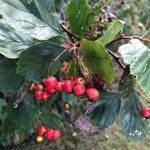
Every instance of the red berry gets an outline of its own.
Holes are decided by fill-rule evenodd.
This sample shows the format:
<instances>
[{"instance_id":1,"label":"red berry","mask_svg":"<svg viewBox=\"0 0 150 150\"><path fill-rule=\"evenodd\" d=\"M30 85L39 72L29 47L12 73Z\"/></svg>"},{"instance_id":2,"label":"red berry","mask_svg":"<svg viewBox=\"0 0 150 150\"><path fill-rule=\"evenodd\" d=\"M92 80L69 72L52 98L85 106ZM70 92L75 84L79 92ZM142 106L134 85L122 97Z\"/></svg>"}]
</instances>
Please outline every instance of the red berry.
<instances>
[{"instance_id":1,"label":"red berry","mask_svg":"<svg viewBox=\"0 0 150 150\"><path fill-rule=\"evenodd\" d=\"M83 84L84 85L85 83L85 79L81 77L80 77L76 79L75 82L77 84Z\"/></svg>"},{"instance_id":2,"label":"red berry","mask_svg":"<svg viewBox=\"0 0 150 150\"><path fill-rule=\"evenodd\" d=\"M42 100L42 93L44 92L40 91L36 91L34 94L35 99L38 100Z\"/></svg>"},{"instance_id":3,"label":"red berry","mask_svg":"<svg viewBox=\"0 0 150 150\"><path fill-rule=\"evenodd\" d=\"M73 87L73 91L76 96L82 96L85 92L85 86L81 84L78 84Z\"/></svg>"},{"instance_id":4,"label":"red berry","mask_svg":"<svg viewBox=\"0 0 150 150\"><path fill-rule=\"evenodd\" d=\"M150 107L145 107L141 109L141 113L144 118L150 118Z\"/></svg>"},{"instance_id":5,"label":"red berry","mask_svg":"<svg viewBox=\"0 0 150 150\"><path fill-rule=\"evenodd\" d=\"M56 89L58 92L62 92L63 83L62 82L58 82L56 88Z\"/></svg>"},{"instance_id":6,"label":"red berry","mask_svg":"<svg viewBox=\"0 0 150 150\"><path fill-rule=\"evenodd\" d=\"M49 140L53 139L53 135L55 131L51 129L47 129L47 130L45 134L45 138L47 139L51 139Z\"/></svg>"},{"instance_id":7,"label":"red berry","mask_svg":"<svg viewBox=\"0 0 150 150\"><path fill-rule=\"evenodd\" d=\"M30 91L36 90L35 89L35 84L33 82L30 87Z\"/></svg>"},{"instance_id":8,"label":"red berry","mask_svg":"<svg viewBox=\"0 0 150 150\"><path fill-rule=\"evenodd\" d=\"M67 93L71 93L74 85L74 82L71 80L66 80L64 84L63 85L63 91Z\"/></svg>"},{"instance_id":9,"label":"red berry","mask_svg":"<svg viewBox=\"0 0 150 150\"><path fill-rule=\"evenodd\" d=\"M47 92L43 92L42 95L42 100L48 100L50 96Z\"/></svg>"},{"instance_id":10,"label":"red berry","mask_svg":"<svg viewBox=\"0 0 150 150\"><path fill-rule=\"evenodd\" d=\"M56 91L55 89L46 89L46 91L49 95L53 95Z\"/></svg>"},{"instance_id":11,"label":"red berry","mask_svg":"<svg viewBox=\"0 0 150 150\"><path fill-rule=\"evenodd\" d=\"M42 91L43 89L43 85L39 84L37 84L35 88L37 92L38 91Z\"/></svg>"},{"instance_id":12,"label":"red berry","mask_svg":"<svg viewBox=\"0 0 150 150\"><path fill-rule=\"evenodd\" d=\"M100 94L98 90L94 88L88 88L86 91L86 96L91 100L95 101L99 99L100 95Z\"/></svg>"},{"instance_id":13,"label":"red berry","mask_svg":"<svg viewBox=\"0 0 150 150\"><path fill-rule=\"evenodd\" d=\"M60 130L54 130L54 132L52 138L54 140L58 140L59 139L61 135Z\"/></svg>"},{"instance_id":14,"label":"red berry","mask_svg":"<svg viewBox=\"0 0 150 150\"><path fill-rule=\"evenodd\" d=\"M44 80L44 85L46 89L52 89L56 87L57 85L57 79L55 77L52 76L48 77L48 78Z\"/></svg>"},{"instance_id":15,"label":"red berry","mask_svg":"<svg viewBox=\"0 0 150 150\"><path fill-rule=\"evenodd\" d=\"M38 136L43 136L45 134L46 130L47 130L45 126L40 126L40 128L38 130Z\"/></svg>"}]
</instances>

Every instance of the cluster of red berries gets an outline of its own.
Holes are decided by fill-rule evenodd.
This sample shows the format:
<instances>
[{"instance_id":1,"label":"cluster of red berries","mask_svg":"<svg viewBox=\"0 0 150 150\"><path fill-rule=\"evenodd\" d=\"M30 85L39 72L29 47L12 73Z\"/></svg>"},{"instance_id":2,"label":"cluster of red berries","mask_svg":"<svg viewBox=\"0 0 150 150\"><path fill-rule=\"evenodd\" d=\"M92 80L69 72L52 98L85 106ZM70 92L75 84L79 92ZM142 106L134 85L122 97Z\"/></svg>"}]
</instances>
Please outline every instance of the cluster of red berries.
<instances>
[{"instance_id":1,"label":"cluster of red berries","mask_svg":"<svg viewBox=\"0 0 150 150\"><path fill-rule=\"evenodd\" d=\"M57 91L60 92L64 92L68 93L68 94L73 92L75 96L87 96L88 99L92 101L95 101L99 99L100 95L99 91L95 88L87 88L86 90L85 81L82 77L81 77L74 79L74 78L72 79L59 81L53 76L49 76L49 77L42 80L42 83L35 84L33 83L31 84L30 91L35 91L34 95L35 99L40 101L47 100Z\"/></svg>"},{"instance_id":2,"label":"cluster of red berries","mask_svg":"<svg viewBox=\"0 0 150 150\"><path fill-rule=\"evenodd\" d=\"M61 134L60 131L61 130L55 130L48 128L46 128L46 127L42 125L43 126L40 126L37 132L38 135L36 139L38 143L39 142L42 142L43 140L43 135L46 139L51 140L56 140L60 139Z\"/></svg>"},{"instance_id":3,"label":"cluster of red berries","mask_svg":"<svg viewBox=\"0 0 150 150\"><path fill-rule=\"evenodd\" d=\"M150 107L143 107L141 110L141 114L144 118L149 119L150 117Z\"/></svg>"}]
</instances>

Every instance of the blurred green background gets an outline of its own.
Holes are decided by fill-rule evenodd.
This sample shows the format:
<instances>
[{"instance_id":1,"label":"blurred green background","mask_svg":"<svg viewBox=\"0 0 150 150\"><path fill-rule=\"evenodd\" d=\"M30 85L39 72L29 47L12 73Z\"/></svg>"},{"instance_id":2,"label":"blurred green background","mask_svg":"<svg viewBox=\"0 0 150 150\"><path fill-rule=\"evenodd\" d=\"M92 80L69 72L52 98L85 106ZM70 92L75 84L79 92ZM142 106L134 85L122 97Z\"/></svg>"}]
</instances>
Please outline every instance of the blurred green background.
<instances>
[{"instance_id":1,"label":"blurred green background","mask_svg":"<svg viewBox=\"0 0 150 150\"><path fill-rule=\"evenodd\" d=\"M58 141L51 142L46 140L41 143L36 143L35 139L35 135L29 139L28 139L23 143L17 146L13 146L4 149L21 150L75 150L142 150L149 150L150 148L150 136L147 136L144 141L139 142L134 142L127 139L126 139L117 123L117 120L112 126L107 129L100 131L100 133L96 135L90 135L86 133L84 133L80 131L76 131L70 123L77 119L77 114L81 114L82 111L76 109L77 107L78 106L74 106L68 113L70 119L69 119L62 132L63 137ZM116 3L118 3L122 0L113 0L110 2L113 10L115 10L114 12L120 19L125 21L127 24L125 31L127 34L136 35L143 35L149 30L150 26L150 0L125 0L125 4L121 6L119 5L116 6ZM63 2L59 3L60 0L56 0L59 4L57 9L62 8L62 6ZM149 33L147 32L146 36L149 36Z\"/></svg>"}]
</instances>

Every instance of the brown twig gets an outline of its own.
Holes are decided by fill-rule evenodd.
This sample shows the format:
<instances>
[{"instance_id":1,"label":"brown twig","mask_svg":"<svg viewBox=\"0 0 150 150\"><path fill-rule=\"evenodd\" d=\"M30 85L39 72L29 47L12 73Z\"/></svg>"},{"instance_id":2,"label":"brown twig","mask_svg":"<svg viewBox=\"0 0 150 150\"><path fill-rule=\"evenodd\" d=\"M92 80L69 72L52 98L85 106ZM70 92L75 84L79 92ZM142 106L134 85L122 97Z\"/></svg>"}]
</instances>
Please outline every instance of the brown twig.
<instances>
[{"instance_id":1,"label":"brown twig","mask_svg":"<svg viewBox=\"0 0 150 150\"><path fill-rule=\"evenodd\" d=\"M71 32L62 24L60 24L61 28L67 33L70 38L72 42L74 42L73 37L77 39L77 40L81 40L78 36Z\"/></svg>"},{"instance_id":2,"label":"brown twig","mask_svg":"<svg viewBox=\"0 0 150 150\"><path fill-rule=\"evenodd\" d=\"M145 42L150 42L150 39L144 38L141 36L127 36L123 34L121 35L120 36L120 37L112 41L105 46L107 47L113 44L118 41L123 40L127 40L138 39Z\"/></svg>"},{"instance_id":3,"label":"brown twig","mask_svg":"<svg viewBox=\"0 0 150 150\"><path fill-rule=\"evenodd\" d=\"M124 71L125 67L120 60L120 57L108 49L107 50L110 55L111 55L121 68L122 69L123 69Z\"/></svg>"}]
</instances>

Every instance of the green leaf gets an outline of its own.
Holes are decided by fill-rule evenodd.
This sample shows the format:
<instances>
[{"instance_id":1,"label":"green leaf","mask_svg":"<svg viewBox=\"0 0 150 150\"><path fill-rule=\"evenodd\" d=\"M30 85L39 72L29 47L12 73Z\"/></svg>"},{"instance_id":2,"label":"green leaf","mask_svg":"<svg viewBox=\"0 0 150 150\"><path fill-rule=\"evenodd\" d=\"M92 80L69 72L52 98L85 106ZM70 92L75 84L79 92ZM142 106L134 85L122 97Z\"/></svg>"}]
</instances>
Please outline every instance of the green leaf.
<instances>
[{"instance_id":1,"label":"green leaf","mask_svg":"<svg viewBox=\"0 0 150 150\"><path fill-rule=\"evenodd\" d=\"M92 41L85 39L83 41L83 53L84 59L87 64L87 65L91 71L95 74L96 74L100 75L107 84L111 84L115 76L115 72L112 65L112 61L109 55L106 50L102 45L101 42L97 41Z\"/></svg>"},{"instance_id":2,"label":"green leaf","mask_svg":"<svg viewBox=\"0 0 150 150\"><path fill-rule=\"evenodd\" d=\"M9 111L9 115L12 117L10 118L13 123L24 129L26 129L31 126L38 112L38 106L36 102L33 98L33 96L27 93L26 92L25 96L22 97L22 102L20 102L17 108L13 108L13 107L12 105Z\"/></svg>"},{"instance_id":3,"label":"green leaf","mask_svg":"<svg viewBox=\"0 0 150 150\"><path fill-rule=\"evenodd\" d=\"M4 100L0 98L0 119L3 123L6 118L7 116L7 111L6 110L7 106L7 102Z\"/></svg>"},{"instance_id":4,"label":"green leaf","mask_svg":"<svg viewBox=\"0 0 150 150\"><path fill-rule=\"evenodd\" d=\"M118 89L120 93L122 93L124 98L128 98L133 90L134 86L134 79L133 75L130 74L130 69L128 65L124 70L124 72L121 78Z\"/></svg>"},{"instance_id":5,"label":"green leaf","mask_svg":"<svg viewBox=\"0 0 150 150\"><path fill-rule=\"evenodd\" d=\"M106 128L111 125L112 125L114 121L117 117L117 116L119 113L120 108L121 104L121 97L119 93L111 92L106 92L102 93L101 97L98 103L97 103L95 108L90 115L91 115L92 120L95 122L98 127L102 128Z\"/></svg>"},{"instance_id":6,"label":"green leaf","mask_svg":"<svg viewBox=\"0 0 150 150\"><path fill-rule=\"evenodd\" d=\"M68 4L67 5L67 15L71 30L78 35L78 36L83 37L84 34L86 30L86 28L88 25L88 18L90 11L91 8L90 7L87 0L69 0Z\"/></svg>"},{"instance_id":7,"label":"green leaf","mask_svg":"<svg viewBox=\"0 0 150 150\"><path fill-rule=\"evenodd\" d=\"M54 14L54 4L53 0L43 0L45 1L38 0L34 0L30 2L29 2L25 0L3 0L3 3L0 5L1 11L2 9L1 13L3 16L11 26L22 32L27 34L34 38L36 38L42 40L46 40L52 37L55 37L62 34L58 20L58 19ZM42 33L41 31L42 29Z\"/></svg>"},{"instance_id":8,"label":"green leaf","mask_svg":"<svg viewBox=\"0 0 150 150\"><path fill-rule=\"evenodd\" d=\"M2 126L2 135L5 136L9 136L15 132L16 126L14 123L10 121L10 117L7 117L4 122Z\"/></svg>"},{"instance_id":9,"label":"green leaf","mask_svg":"<svg viewBox=\"0 0 150 150\"><path fill-rule=\"evenodd\" d=\"M61 123L62 119L61 116L57 113L53 111L54 112L52 112L48 114L43 114L41 117L42 122L46 125L46 127L54 129L60 129L61 125L62 127L62 121Z\"/></svg>"},{"instance_id":10,"label":"green leaf","mask_svg":"<svg viewBox=\"0 0 150 150\"><path fill-rule=\"evenodd\" d=\"M4 59L5 60L1 60L0 63L0 91L5 92L9 92L16 93L20 88L23 82L23 77L20 75L16 73L17 63L16 65L16 60Z\"/></svg>"},{"instance_id":11,"label":"green leaf","mask_svg":"<svg viewBox=\"0 0 150 150\"><path fill-rule=\"evenodd\" d=\"M130 70L129 66L127 66L122 77L118 87L120 92L122 93L123 97L124 103L121 107L120 114L120 124L123 130L123 131L127 137L133 140L140 140L145 136L147 128L146 125L146 121L144 120L143 119L140 113L140 112L142 105L139 99L138 94L135 89L134 86L134 79L133 75L130 75Z\"/></svg>"},{"instance_id":12,"label":"green leaf","mask_svg":"<svg viewBox=\"0 0 150 150\"><path fill-rule=\"evenodd\" d=\"M119 32L123 30L123 25L124 27L123 23L124 24L123 22L117 19L114 20L110 23L109 24L107 29L104 33L104 34L97 40L103 44L101 45L106 45L107 44L113 40L114 40L116 36Z\"/></svg>"},{"instance_id":13,"label":"green leaf","mask_svg":"<svg viewBox=\"0 0 150 150\"><path fill-rule=\"evenodd\" d=\"M133 140L141 140L146 134L147 133L146 120L143 120L143 119L140 114L141 104L141 103L138 98L138 93L137 95L136 91L133 91L128 98L124 105L122 105L120 112L120 124L123 130L123 131L127 137Z\"/></svg>"},{"instance_id":14,"label":"green leaf","mask_svg":"<svg viewBox=\"0 0 150 150\"><path fill-rule=\"evenodd\" d=\"M76 70L77 66L76 62L72 62L70 65L69 70L69 76L76 76L77 70L77 68Z\"/></svg>"},{"instance_id":15,"label":"green leaf","mask_svg":"<svg viewBox=\"0 0 150 150\"><path fill-rule=\"evenodd\" d=\"M51 107L52 107L52 106L59 98L58 99L59 93L57 92L51 96L49 101L48 102L48 106Z\"/></svg>"},{"instance_id":16,"label":"green leaf","mask_svg":"<svg viewBox=\"0 0 150 150\"><path fill-rule=\"evenodd\" d=\"M73 105L77 103L77 97L73 94L68 94L63 92L62 95L62 100L65 102L70 103L68 104Z\"/></svg>"},{"instance_id":17,"label":"green leaf","mask_svg":"<svg viewBox=\"0 0 150 150\"><path fill-rule=\"evenodd\" d=\"M130 65L130 70L131 74L135 76L137 80L137 81L141 87L144 92L150 97L150 76L149 78L150 72L150 49L141 42L139 40L135 39L133 40L131 40L130 43L123 45L119 48L119 52L120 52L123 59L126 64Z\"/></svg>"},{"instance_id":18,"label":"green leaf","mask_svg":"<svg viewBox=\"0 0 150 150\"><path fill-rule=\"evenodd\" d=\"M44 43L39 44L32 47L31 47L22 53L21 52L20 59L18 63L18 70L17 68L18 73L25 75L27 79L31 80L35 82L40 81L42 77L48 76L49 65L50 65L54 58L60 54L65 48L53 43L48 42L44 42Z\"/></svg>"},{"instance_id":19,"label":"green leaf","mask_svg":"<svg viewBox=\"0 0 150 150\"><path fill-rule=\"evenodd\" d=\"M25 49L29 47L32 43L33 39L28 36L17 31L8 25L6 21L2 20L0 20L0 53L6 57L9 58L18 58L19 54Z\"/></svg>"},{"instance_id":20,"label":"green leaf","mask_svg":"<svg viewBox=\"0 0 150 150\"><path fill-rule=\"evenodd\" d=\"M91 9L88 17L89 21L90 22L95 21L95 17L100 15L102 7L105 5L103 0L101 0L97 2L96 3Z\"/></svg>"}]
</instances>

